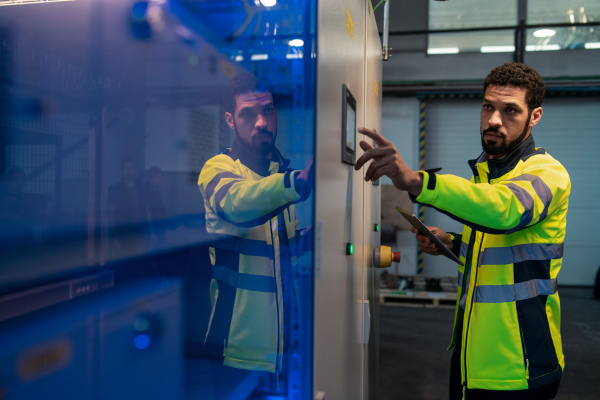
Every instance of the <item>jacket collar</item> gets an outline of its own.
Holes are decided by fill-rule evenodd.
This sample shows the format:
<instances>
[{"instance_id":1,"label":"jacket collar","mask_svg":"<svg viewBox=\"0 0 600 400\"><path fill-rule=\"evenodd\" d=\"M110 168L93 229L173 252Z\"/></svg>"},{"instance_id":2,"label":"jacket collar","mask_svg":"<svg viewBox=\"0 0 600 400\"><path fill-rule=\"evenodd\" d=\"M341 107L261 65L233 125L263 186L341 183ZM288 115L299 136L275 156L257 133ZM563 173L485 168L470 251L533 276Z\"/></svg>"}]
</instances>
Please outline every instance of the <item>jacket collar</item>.
<instances>
[{"instance_id":1,"label":"jacket collar","mask_svg":"<svg viewBox=\"0 0 600 400\"><path fill-rule=\"evenodd\" d=\"M477 159L469 160L468 163L476 176L478 175L477 168L477 164L487 162L489 171L488 178L490 179L495 179L504 175L515 168L518 163L525 160L535 154L544 154L545 152L543 148L536 149L534 140L532 135L530 134L528 138L523 141L519 146L506 156L501 159L489 159L488 154L484 151Z\"/></svg>"},{"instance_id":2,"label":"jacket collar","mask_svg":"<svg viewBox=\"0 0 600 400\"><path fill-rule=\"evenodd\" d=\"M242 164L249 168L254 172L262 176L268 176L270 170L271 162L279 163L279 171L286 169L290 162L290 161L284 158L283 157L277 148L273 147L272 159L257 157L252 153L251 153L245 144L241 141L237 135L236 136L232 144L231 149L227 149L224 153L235 160L239 160Z\"/></svg>"}]
</instances>

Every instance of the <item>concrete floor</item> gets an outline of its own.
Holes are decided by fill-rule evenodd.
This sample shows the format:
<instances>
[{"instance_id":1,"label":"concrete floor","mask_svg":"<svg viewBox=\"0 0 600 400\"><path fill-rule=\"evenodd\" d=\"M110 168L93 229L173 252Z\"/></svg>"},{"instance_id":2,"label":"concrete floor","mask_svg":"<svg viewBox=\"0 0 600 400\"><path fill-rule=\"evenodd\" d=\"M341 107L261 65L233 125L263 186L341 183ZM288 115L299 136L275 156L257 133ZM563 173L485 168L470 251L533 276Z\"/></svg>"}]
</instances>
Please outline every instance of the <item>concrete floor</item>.
<instances>
[{"instance_id":1,"label":"concrete floor","mask_svg":"<svg viewBox=\"0 0 600 400\"><path fill-rule=\"evenodd\" d=\"M380 309L380 357L379 400L435 400L448 398L448 386L451 351L446 351L450 339L454 314L454 309L432 308L420 308L383 305ZM591 288L564 288L559 288L562 311L562 335L566 364L560 388L556 400L600 400L600 300L593 299Z\"/></svg>"}]
</instances>

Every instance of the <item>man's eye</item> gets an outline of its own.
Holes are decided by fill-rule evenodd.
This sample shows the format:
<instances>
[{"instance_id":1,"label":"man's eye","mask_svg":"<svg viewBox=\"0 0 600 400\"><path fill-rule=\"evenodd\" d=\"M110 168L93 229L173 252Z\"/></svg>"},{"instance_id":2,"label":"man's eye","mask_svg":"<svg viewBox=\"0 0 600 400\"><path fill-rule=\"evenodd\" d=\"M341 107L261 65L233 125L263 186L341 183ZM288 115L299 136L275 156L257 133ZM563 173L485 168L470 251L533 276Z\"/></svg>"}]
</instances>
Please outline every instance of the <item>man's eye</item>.
<instances>
[{"instance_id":1,"label":"man's eye","mask_svg":"<svg viewBox=\"0 0 600 400\"><path fill-rule=\"evenodd\" d=\"M271 114L274 111L273 108L268 108L264 110L264 114L267 115Z\"/></svg>"},{"instance_id":2,"label":"man's eye","mask_svg":"<svg viewBox=\"0 0 600 400\"><path fill-rule=\"evenodd\" d=\"M483 107L486 111L490 111L492 108L492 106L488 104L484 104Z\"/></svg>"},{"instance_id":3,"label":"man's eye","mask_svg":"<svg viewBox=\"0 0 600 400\"><path fill-rule=\"evenodd\" d=\"M509 113L515 113L517 110L514 108L510 107L505 110Z\"/></svg>"},{"instance_id":4,"label":"man's eye","mask_svg":"<svg viewBox=\"0 0 600 400\"><path fill-rule=\"evenodd\" d=\"M249 118L251 117L251 113L246 111L244 112L242 112L238 115L242 118Z\"/></svg>"}]
</instances>

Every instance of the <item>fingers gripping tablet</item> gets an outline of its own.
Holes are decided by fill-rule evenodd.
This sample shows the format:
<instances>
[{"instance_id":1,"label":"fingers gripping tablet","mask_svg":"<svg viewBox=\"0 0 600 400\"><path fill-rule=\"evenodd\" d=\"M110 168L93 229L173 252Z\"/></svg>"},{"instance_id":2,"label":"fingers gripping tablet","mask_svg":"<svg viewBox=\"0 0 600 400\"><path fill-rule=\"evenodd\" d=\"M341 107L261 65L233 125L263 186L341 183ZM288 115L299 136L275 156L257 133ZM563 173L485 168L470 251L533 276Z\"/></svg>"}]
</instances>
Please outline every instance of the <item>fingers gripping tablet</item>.
<instances>
[{"instance_id":1,"label":"fingers gripping tablet","mask_svg":"<svg viewBox=\"0 0 600 400\"><path fill-rule=\"evenodd\" d=\"M444 244L413 214L407 211L400 208L401 207L396 207L396 210L414 227L422 234L426 236L435 243L442 255L443 255L455 262L459 263L460 265L464 265L464 263Z\"/></svg>"}]
</instances>

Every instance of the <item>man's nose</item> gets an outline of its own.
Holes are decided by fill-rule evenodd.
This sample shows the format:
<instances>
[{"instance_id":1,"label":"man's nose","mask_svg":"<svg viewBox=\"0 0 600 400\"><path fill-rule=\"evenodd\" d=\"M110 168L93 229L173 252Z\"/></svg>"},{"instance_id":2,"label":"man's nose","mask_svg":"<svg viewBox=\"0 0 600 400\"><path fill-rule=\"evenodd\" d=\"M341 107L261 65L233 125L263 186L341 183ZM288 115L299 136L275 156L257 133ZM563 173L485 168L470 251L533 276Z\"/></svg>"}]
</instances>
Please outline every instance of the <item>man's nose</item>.
<instances>
[{"instance_id":1,"label":"man's nose","mask_svg":"<svg viewBox=\"0 0 600 400\"><path fill-rule=\"evenodd\" d=\"M502 126L502 119L499 110L495 110L491 115L488 121L489 125L492 126Z\"/></svg>"},{"instance_id":2,"label":"man's nose","mask_svg":"<svg viewBox=\"0 0 600 400\"><path fill-rule=\"evenodd\" d=\"M267 123L265 118L262 114L258 114L257 119L255 125L255 127L260 128L262 128L267 126Z\"/></svg>"}]
</instances>

